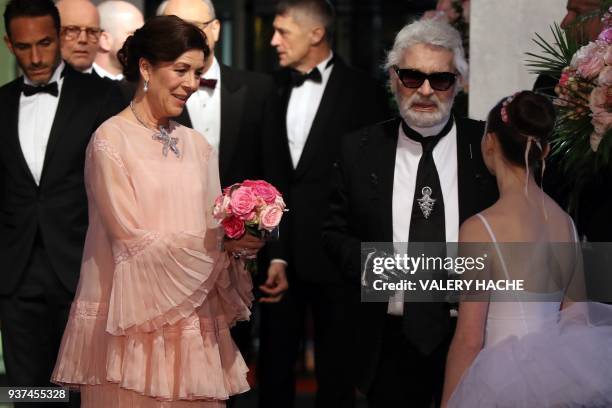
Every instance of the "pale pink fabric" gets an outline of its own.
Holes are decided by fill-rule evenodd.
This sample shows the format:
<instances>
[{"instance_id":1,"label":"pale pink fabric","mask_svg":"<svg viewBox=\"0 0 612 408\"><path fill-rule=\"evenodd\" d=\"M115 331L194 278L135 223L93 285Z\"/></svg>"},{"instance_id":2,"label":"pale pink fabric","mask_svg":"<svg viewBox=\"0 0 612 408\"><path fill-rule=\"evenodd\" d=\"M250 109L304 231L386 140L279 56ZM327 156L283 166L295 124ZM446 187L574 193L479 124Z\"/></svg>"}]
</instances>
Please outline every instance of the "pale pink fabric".
<instances>
[{"instance_id":1,"label":"pale pink fabric","mask_svg":"<svg viewBox=\"0 0 612 408\"><path fill-rule=\"evenodd\" d=\"M220 192L217 158L203 137L191 129L172 123L170 136L179 138L180 159L170 151L166 158L162 154L162 144L152 139L153 132L120 116L115 116L104 123L93 136L86 153L85 175L89 206L89 228L86 239L79 285L52 378L55 383L81 389L84 407L222 407L229 396L249 390L246 378L247 367L230 336L229 327L237 321L249 318L252 297L250 276L241 263L231 260L220 249L222 232L211 215L214 199Z\"/></svg>"}]
</instances>

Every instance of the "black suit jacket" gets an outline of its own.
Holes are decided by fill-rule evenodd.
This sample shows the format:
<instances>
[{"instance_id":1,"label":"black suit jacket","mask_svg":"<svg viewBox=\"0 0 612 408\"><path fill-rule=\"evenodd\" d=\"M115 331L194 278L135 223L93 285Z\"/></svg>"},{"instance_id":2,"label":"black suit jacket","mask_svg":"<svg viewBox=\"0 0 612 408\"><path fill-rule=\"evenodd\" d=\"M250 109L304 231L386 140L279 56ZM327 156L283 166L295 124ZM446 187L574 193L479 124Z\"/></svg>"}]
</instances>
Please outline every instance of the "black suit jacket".
<instances>
[{"instance_id":1,"label":"black suit jacket","mask_svg":"<svg viewBox=\"0 0 612 408\"><path fill-rule=\"evenodd\" d=\"M220 179L223 187L249 179L265 179L286 191L286 178L276 170L274 166L280 168L279 155L276 151L280 148L281 133L277 123L279 105L272 78L263 74L237 70L221 64L221 130L219 152ZM185 126L192 127L192 123L186 108L176 120Z\"/></svg>"},{"instance_id":2,"label":"black suit jacket","mask_svg":"<svg viewBox=\"0 0 612 408\"><path fill-rule=\"evenodd\" d=\"M334 186L329 215L326 221L323 236L323 243L352 288L349 301L353 315L347 316L355 335L355 366L356 383L362 391L367 391L376 372L387 303L361 303L359 286L361 258L360 247L361 242L393 242L392 200L396 150L400 119L394 119L366 128L346 137L343 144L339 161L336 165ZM481 157L480 144L484 129L482 122L458 118L456 122L457 130L457 145L459 217L461 223L471 216L493 204L498 197L495 180L488 172Z\"/></svg>"},{"instance_id":3,"label":"black suit jacket","mask_svg":"<svg viewBox=\"0 0 612 408\"><path fill-rule=\"evenodd\" d=\"M280 118L284 132L285 160L289 165L284 171L291 175L289 194L290 248L285 256L300 280L318 283L341 282L340 275L330 262L321 245L321 236L323 221L329 206L330 181L333 165L339 153L341 139L346 134L367 125L381 121L388 117L388 98L383 88L368 76L347 66L337 55L326 87L297 167L293 169L288 144L286 129L286 118L287 108L292 89L291 80L291 72L288 68L277 72L275 76L283 109Z\"/></svg>"},{"instance_id":4,"label":"black suit jacket","mask_svg":"<svg viewBox=\"0 0 612 408\"><path fill-rule=\"evenodd\" d=\"M121 97L117 88L110 83L90 75L79 73L67 65L64 74L64 80L58 105L47 145L40 184L36 184L26 162L19 142L18 125L19 102L23 80L22 76L0 88L0 139L3 147L0 151L0 264L2 268L2 284L0 288L0 295L7 295L17 288L24 269L28 262L37 233L40 235L51 265L62 283L69 291L74 292L78 281L83 245L88 222L87 203L83 173L85 150L92 134L101 123L121 109Z\"/></svg>"}]
</instances>

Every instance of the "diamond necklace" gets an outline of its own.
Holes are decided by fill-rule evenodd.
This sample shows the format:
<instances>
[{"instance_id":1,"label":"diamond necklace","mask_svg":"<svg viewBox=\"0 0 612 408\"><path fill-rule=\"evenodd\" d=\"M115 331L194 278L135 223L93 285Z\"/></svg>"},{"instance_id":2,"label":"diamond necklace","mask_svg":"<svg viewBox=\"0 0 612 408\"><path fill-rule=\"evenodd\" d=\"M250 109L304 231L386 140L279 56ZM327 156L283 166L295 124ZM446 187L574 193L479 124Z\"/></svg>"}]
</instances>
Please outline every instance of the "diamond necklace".
<instances>
[{"instance_id":1,"label":"diamond necklace","mask_svg":"<svg viewBox=\"0 0 612 408\"><path fill-rule=\"evenodd\" d=\"M162 153L166 158L167 156L168 150L172 150L178 159L180 156L180 151L177 145L179 139L175 137L171 137L165 127L160 125L158 129L153 129L149 126L140 118L135 109L133 99L129 105L132 112L138 122L143 126L148 129L154 130L158 130L160 133L155 133L152 137L152 139L158 141L163 144Z\"/></svg>"}]
</instances>

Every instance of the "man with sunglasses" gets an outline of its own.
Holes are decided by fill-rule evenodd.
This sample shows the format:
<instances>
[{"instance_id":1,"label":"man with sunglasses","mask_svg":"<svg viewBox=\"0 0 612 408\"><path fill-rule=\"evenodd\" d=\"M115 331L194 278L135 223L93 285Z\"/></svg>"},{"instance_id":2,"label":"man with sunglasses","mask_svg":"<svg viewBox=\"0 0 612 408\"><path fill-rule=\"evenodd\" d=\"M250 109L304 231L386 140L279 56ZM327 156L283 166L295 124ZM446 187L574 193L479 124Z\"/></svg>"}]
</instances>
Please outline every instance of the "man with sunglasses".
<instances>
[{"instance_id":1,"label":"man with sunglasses","mask_svg":"<svg viewBox=\"0 0 612 408\"><path fill-rule=\"evenodd\" d=\"M453 100L468 74L460 33L445 22L438 20L421 20L405 26L398 34L386 62L390 88L395 97L399 111L398 118L363 129L345 139L336 171L335 187L331 201L331 212L324 228L324 245L353 286L353 312L349 316L354 327L353 356L356 386L367 395L369 408L440 406L445 362L454 324L451 318L448 304L440 302L411 302L408 293L394 292L380 303L361 302L360 285L372 285L373 280L367 275L362 283L360 242L439 242L457 242L460 222L492 204L497 195L495 182L485 168L480 151L480 143L484 130L483 123L452 116Z\"/></svg>"},{"instance_id":2,"label":"man with sunglasses","mask_svg":"<svg viewBox=\"0 0 612 408\"><path fill-rule=\"evenodd\" d=\"M56 4L60 14L61 27L60 34L61 48L62 58L76 70L85 73L92 73L92 67L98 51L99 43L99 39L102 31L100 28L100 18L96 7L90 0L60 0Z\"/></svg>"}]
</instances>

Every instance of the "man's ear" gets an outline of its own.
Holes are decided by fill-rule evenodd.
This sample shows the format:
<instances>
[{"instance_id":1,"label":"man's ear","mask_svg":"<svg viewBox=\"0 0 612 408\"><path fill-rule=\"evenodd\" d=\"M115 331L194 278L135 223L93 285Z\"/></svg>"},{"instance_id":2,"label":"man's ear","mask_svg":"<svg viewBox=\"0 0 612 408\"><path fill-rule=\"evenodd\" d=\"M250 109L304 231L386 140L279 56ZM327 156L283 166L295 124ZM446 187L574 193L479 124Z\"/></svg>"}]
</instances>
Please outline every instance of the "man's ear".
<instances>
[{"instance_id":1,"label":"man's ear","mask_svg":"<svg viewBox=\"0 0 612 408\"><path fill-rule=\"evenodd\" d=\"M219 39L221 28L221 22L217 19L214 20L214 21L210 23L211 27L211 30L213 37L214 42L217 43Z\"/></svg>"},{"instance_id":2,"label":"man's ear","mask_svg":"<svg viewBox=\"0 0 612 408\"><path fill-rule=\"evenodd\" d=\"M104 52L109 52L111 51L114 39L113 39L112 35L105 31L102 31L101 36L100 34L99 45L100 49Z\"/></svg>"},{"instance_id":3,"label":"man's ear","mask_svg":"<svg viewBox=\"0 0 612 408\"><path fill-rule=\"evenodd\" d=\"M323 41L325 37L326 31L324 27L320 26L316 26L311 29L310 38L311 45L317 45Z\"/></svg>"},{"instance_id":4,"label":"man's ear","mask_svg":"<svg viewBox=\"0 0 612 408\"><path fill-rule=\"evenodd\" d=\"M9 50L13 55L15 54L14 51L12 43L10 39L6 33L4 36L4 41L6 45Z\"/></svg>"}]
</instances>

